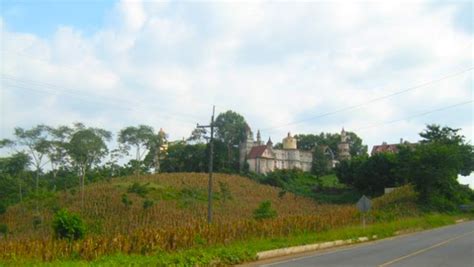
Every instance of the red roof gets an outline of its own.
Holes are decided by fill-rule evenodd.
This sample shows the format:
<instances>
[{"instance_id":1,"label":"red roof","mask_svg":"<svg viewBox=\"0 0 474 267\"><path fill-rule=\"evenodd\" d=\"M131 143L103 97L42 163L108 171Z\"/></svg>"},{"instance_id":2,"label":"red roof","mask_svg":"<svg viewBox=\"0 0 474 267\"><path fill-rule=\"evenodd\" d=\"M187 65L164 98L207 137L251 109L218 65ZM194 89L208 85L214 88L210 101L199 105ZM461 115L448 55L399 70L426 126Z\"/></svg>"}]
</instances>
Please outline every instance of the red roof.
<instances>
[{"instance_id":1,"label":"red roof","mask_svg":"<svg viewBox=\"0 0 474 267\"><path fill-rule=\"evenodd\" d=\"M385 143L381 145L377 145L373 146L371 153L371 155L373 155L377 153L389 152L394 153L398 153L399 151L399 147L400 145L405 146L413 147L417 145L417 143L413 143L405 142L401 144L387 144Z\"/></svg>"},{"instance_id":2,"label":"red roof","mask_svg":"<svg viewBox=\"0 0 474 267\"><path fill-rule=\"evenodd\" d=\"M262 156L267 147L266 145L259 145L261 146L256 146L252 147L252 148L249 153L248 158L250 159L254 159Z\"/></svg>"},{"instance_id":3,"label":"red roof","mask_svg":"<svg viewBox=\"0 0 474 267\"><path fill-rule=\"evenodd\" d=\"M373 148L371 154L373 155L377 153L387 152L391 152L396 153L399 151L398 146L400 144L386 144L384 145L377 145L373 146Z\"/></svg>"}]
</instances>

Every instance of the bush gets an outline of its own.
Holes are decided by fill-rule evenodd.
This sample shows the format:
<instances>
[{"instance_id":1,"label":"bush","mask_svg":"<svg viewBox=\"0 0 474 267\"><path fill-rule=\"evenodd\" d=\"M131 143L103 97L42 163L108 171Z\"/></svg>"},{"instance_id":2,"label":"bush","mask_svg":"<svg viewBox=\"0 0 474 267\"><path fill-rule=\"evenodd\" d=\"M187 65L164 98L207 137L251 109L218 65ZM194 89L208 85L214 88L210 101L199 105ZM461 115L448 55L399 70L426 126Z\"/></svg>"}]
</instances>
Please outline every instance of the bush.
<instances>
[{"instance_id":1,"label":"bush","mask_svg":"<svg viewBox=\"0 0 474 267\"><path fill-rule=\"evenodd\" d=\"M122 196L122 200L121 198L123 204L127 207L129 207L134 203L129 199L127 194L123 194Z\"/></svg>"},{"instance_id":2,"label":"bush","mask_svg":"<svg viewBox=\"0 0 474 267\"><path fill-rule=\"evenodd\" d=\"M35 215L33 218L32 223L35 230L42 224L42 219L40 215Z\"/></svg>"},{"instance_id":3,"label":"bush","mask_svg":"<svg viewBox=\"0 0 474 267\"><path fill-rule=\"evenodd\" d=\"M8 232L8 226L5 224L0 224L0 234L3 234L6 239Z\"/></svg>"},{"instance_id":4,"label":"bush","mask_svg":"<svg viewBox=\"0 0 474 267\"><path fill-rule=\"evenodd\" d=\"M127 192L130 193L134 193L144 198L148 193L150 190L149 186L148 188L149 183L145 184L142 185L136 182L129 186Z\"/></svg>"},{"instance_id":5,"label":"bush","mask_svg":"<svg viewBox=\"0 0 474 267\"><path fill-rule=\"evenodd\" d=\"M152 200L146 199L143 203L143 209L147 209L152 207L154 205L154 201Z\"/></svg>"},{"instance_id":6,"label":"bush","mask_svg":"<svg viewBox=\"0 0 474 267\"><path fill-rule=\"evenodd\" d=\"M5 213L7 208L5 204L1 203L0 204L0 215L4 213Z\"/></svg>"},{"instance_id":7,"label":"bush","mask_svg":"<svg viewBox=\"0 0 474 267\"><path fill-rule=\"evenodd\" d=\"M271 207L271 202L267 200L260 203L259 207L253 212L253 218L257 220L269 219L274 218L277 216L277 212L273 209Z\"/></svg>"},{"instance_id":8,"label":"bush","mask_svg":"<svg viewBox=\"0 0 474 267\"><path fill-rule=\"evenodd\" d=\"M61 209L54 216L52 224L54 233L56 238L61 239L67 239L71 241L80 239L84 237L86 229L83 220L77 214L69 213L66 209Z\"/></svg>"}]
</instances>

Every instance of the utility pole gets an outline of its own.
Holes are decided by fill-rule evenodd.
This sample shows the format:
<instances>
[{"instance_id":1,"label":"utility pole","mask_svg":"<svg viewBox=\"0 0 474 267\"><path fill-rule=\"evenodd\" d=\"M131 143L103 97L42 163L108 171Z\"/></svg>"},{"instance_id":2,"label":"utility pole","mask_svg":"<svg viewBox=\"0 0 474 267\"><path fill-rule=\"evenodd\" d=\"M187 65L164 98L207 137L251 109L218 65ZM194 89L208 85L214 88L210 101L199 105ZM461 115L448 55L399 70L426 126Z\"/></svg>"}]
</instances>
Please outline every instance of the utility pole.
<instances>
[{"instance_id":1,"label":"utility pole","mask_svg":"<svg viewBox=\"0 0 474 267\"><path fill-rule=\"evenodd\" d=\"M209 161L209 170L208 191L208 224L212 224L212 187L213 165L213 150L214 128L214 124L215 106L213 106L213 108L211 120L211 124L209 125L197 125L197 128L210 128L211 130L210 142L209 143L210 148Z\"/></svg>"}]
</instances>

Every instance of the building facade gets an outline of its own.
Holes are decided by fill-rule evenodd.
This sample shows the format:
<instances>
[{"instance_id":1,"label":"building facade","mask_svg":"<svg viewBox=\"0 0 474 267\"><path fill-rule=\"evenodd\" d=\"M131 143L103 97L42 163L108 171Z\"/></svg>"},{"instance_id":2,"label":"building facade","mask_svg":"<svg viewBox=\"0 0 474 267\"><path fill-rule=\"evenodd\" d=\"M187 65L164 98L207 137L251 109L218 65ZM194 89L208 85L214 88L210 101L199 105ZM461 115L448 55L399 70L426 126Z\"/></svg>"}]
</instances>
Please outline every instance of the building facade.
<instances>
[{"instance_id":1,"label":"building facade","mask_svg":"<svg viewBox=\"0 0 474 267\"><path fill-rule=\"evenodd\" d=\"M246 140L240 145L240 162L242 167L246 162L250 171L264 174L279 169L292 169L296 168L305 171L310 171L311 169L313 156L311 151L303 151L297 149L297 140L289 132L287 137L282 140L283 148L281 149L277 149L273 148L273 144L270 138L268 140L264 145L261 140L260 132L257 132L257 140L253 140L253 135L250 129L247 129Z\"/></svg>"},{"instance_id":2,"label":"building facade","mask_svg":"<svg viewBox=\"0 0 474 267\"><path fill-rule=\"evenodd\" d=\"M292 169L296 168L307 172L311 171L313 160L313 151L306 151L297 149L297 139L289 133L282 141L282 149L275 149L270 138L265 144L262 142L259 130L255 141L251 129L247 126L246 133L246 140L240 144L240 166L248 165L249 171L264 174L279 169ZM330 167L334 167L341 160L347 160L351 158L347 133L342 128L341 137L341 141L338 147L338 159L336 159L334 154L328 146L320 146L328 157L329 161Z\"/></svg>"}]
</instances>

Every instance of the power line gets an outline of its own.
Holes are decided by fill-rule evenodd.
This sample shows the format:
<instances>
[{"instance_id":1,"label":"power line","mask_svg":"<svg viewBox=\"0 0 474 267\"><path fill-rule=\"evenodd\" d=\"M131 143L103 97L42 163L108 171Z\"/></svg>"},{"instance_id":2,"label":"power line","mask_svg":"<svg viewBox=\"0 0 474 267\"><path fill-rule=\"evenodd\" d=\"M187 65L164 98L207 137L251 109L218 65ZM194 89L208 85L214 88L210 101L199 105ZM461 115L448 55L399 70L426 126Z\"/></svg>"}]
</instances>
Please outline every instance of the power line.
<instances>
[{"instance_id":1,"label":"power line","mask_svg":"<svg viewBox=\"0 0 474 267\"><path fill-rule=\"evenodd\" d=\"M266 131L286 126L300 124L304 122L332 115L346 111L352 110L366 105L372 103L385 99L398 95L426 86L457 76L474 69L474 66L466 69L432 80L424 82L390 94L368 100L368 101L358 104L346 107L332 111L324 113L311 117L297 121L295 121L284 124L261 129L261 131Z\"/></svg>"},{"instance_id":2,"label":"power line","mask_svg":"<svg viewBox=\"0 0 474 267\"><path fill-rule=\"evenodd\" d=\"M44 88L40 88L40 89L20 84L8 84L5 86L9 87L38 92L39 93L44 93L56 95L60 94L67 95L76 99L87 102L99 104L106 104L115 108L126 110L137 110L148 111L152 108L148 108L134 104L133 108L129 106L130 103L123 102L121 103L116 102L116 103L104 101L103 99L94 98L94 97L77 94L75 94L72 92L63 91L59 91L52 89ZM173 114L173 115L165 113L163 117L167 117L184 123L191 124L195 125L196 122L199 118L193 116L189 116L177 114ZM194 118L192 120L186 119L190 117ZM7 89L2 87L2 91L3 90ZM184 117L186 120L181 119Z\"/></svg>"},{"instance_id":3,"label":"power line","mask_svg":"<svg viewBox=\"0 0 474 267\"><path fill-rule=\"evenodd\" d=\"M461 102L448 106L443 107L436 109L427 111L420 113L415 114L401 119L398 119L390 121L383 122L356 129L354 130L357 131L364 130L384 125L391 124L407 120L418 117L424 116L433 113L449 109L468 104L474 102L474 100L469 100L471 101L465 101Z\"/></svg>"}]
</instances>

